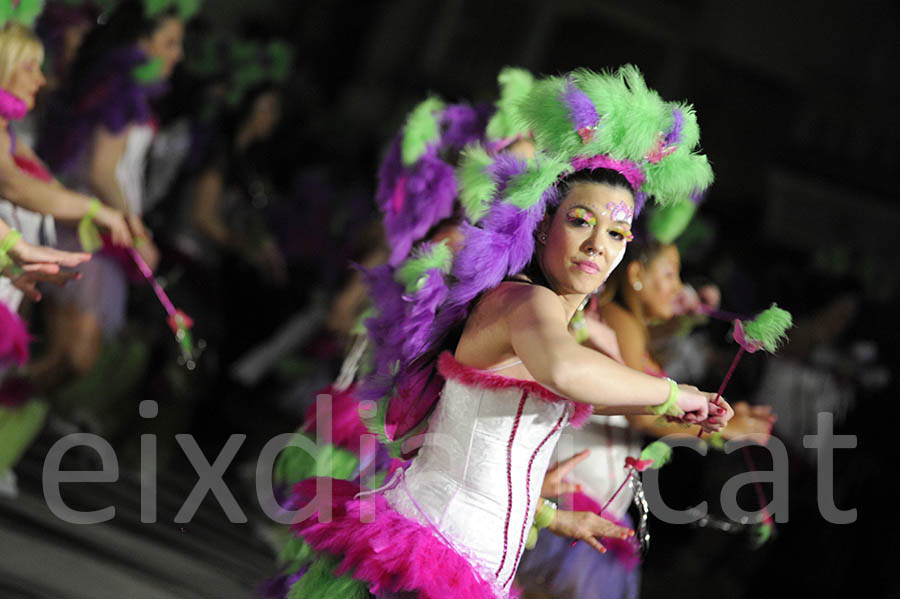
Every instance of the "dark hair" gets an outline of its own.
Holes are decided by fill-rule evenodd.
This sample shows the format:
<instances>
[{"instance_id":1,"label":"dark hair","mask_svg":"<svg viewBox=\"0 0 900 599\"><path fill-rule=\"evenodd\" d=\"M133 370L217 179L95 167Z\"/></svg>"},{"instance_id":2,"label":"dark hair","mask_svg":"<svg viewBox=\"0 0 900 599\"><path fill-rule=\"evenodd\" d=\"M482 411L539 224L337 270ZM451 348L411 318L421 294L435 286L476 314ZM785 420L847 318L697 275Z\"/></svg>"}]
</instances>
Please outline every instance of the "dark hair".
<instances>
[{"instance_id":1,"label":"dark hair","mask_svg":"<svg viewBox=\"0 0 900 599\"><path fill-rule=\"evenodd\" d=\"M615 302L630 312L633 310L626 300L624 290L628 284L628 265L634 262L639 262L646 267L654 260L667 245L649 236L638 237L628 245L625 258L617 269L611 273L598 299L598 304L602 306L611 302Z\"/></svg>"},{"instance_id":2,"label":"dark hair","mask_svg":"<svg viewBox=\"0 0 900 599\"><path fill-rule=\"evenodd\" d=\"M557 200L548 204L546 211L546 217L552 218L561 203L576 184L587 183L605 184L613 187L627 189L634 197L634 189L625 177L620 172L610 169L599 168L591 170L582 170L569 174L557 183ZM530 262L521 272L534 284L550 287L548 280L541 268L535 251Z\"/></svg>"},{"instance_id":3,"label":"dark hair","mask_svg":"<svg viewBox=\"0 0 900 599\"><path fill-rule=\"evenodd\" d=\"M150 37L167 18L178 18L179 14L176 7L171 7L151 18L146 15L144 2L137 0L122 0L109 16L87 34L78 51L69 73L69 81L76 90L80 81L85 81L90 70L101 60L114 50L137 43L140 39Z\"/></svg>"}]
</instances>

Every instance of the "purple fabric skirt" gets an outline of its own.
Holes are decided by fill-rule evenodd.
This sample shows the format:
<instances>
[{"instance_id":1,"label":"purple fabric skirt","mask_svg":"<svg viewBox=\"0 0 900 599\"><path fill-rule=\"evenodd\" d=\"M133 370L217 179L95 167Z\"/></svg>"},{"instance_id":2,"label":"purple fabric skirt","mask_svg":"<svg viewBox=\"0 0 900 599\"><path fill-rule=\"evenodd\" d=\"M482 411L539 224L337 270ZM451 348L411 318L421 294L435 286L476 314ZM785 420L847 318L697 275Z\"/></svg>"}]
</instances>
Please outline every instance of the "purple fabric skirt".
<instances>
[{"instance_id":1,"label":"purple fabric skirt","mask_svg":"<svg viewBox=\"0 0 900 599\"><path fill-rule=\"evenodd\" d=\"M570 539L564 539L543 530L534 549L525 553L522 558L516 576L517 585L524 589L539 589L557 599L638 599L640 592L640 565L629 567L612 551L602 554L586 543L581 542L572 547ZM629 527L633 526L630 518L626 514L625 519Z\"/></svg>"},{"instance_id":2,"label":"purple fabric skirt","mask_svg":"<svg viewBox=\"0 0 900 599\"><path fill-rule=\"evenodd\" d=\"M63 287L47 286L47 292L60 302L77 306L81 310L95 316L105 339L114 337L124 326L128 293L128 281L127 274L118 260L101 252L93 255L90 261L76 268L83 274L79 281L72 281ZM60 249L71 251L82 251L74 228L60 224L57 229Z\"/></svg>"}]
</instances>

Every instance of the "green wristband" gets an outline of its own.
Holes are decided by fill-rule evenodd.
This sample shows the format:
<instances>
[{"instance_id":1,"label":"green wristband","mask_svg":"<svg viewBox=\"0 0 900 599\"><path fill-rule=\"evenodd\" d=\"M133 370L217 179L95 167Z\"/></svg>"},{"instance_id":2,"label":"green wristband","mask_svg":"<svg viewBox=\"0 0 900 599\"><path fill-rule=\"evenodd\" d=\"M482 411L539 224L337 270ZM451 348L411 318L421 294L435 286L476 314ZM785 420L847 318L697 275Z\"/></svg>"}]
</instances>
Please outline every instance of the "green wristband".
<instances>
[{"instance_id":1,"label":"green wristband","mask_svg":"<svg viewBox=\"0 0 900 599\"><path fill-rule=\"evenodd\" d=\"M13 264L12 259L8 256L8 252L18 243L22 236L20 232L11 228L7 234L0 243L0 271Z\"/></svg>"},{"instance_id":2,"label":"green wristband","mask_svg":"<svg viewBox=\"0 0 900 599\"><path fill-rule=\"evenodd\" d=\"M650 412L657 415L664 416L681 417L685 413L677 404L679 396L679 389L677 384L674 380L667 378L670 387L668 396L665 402L658 405L649 407Z\"/></svg>"},{"instance_id":3,"label":"green wristband","mask_svg":"<svg viewBox=\"0 0 900 599\"><path fill-rule=\"evenodd\" d=\"M93 220L100 208L100 201L95 198L90 201L87 211L79 222L77 229L79 240L83 250L87 252L94 252L98 250L102 247L102 240L98 230Z\"/></svg>"},{"instance_id":4,"label":"green wristband","mask_svg":"<svg viewBox=\"0 0 900 599\"><path fill-rule=\"evenodd\" d=\"M534 522L535 526L539 529L547 528L552 522L555 517L557 509L553 503L542 498L541 504L538 508L535 515Z\"/></svg>"}]
</instances>

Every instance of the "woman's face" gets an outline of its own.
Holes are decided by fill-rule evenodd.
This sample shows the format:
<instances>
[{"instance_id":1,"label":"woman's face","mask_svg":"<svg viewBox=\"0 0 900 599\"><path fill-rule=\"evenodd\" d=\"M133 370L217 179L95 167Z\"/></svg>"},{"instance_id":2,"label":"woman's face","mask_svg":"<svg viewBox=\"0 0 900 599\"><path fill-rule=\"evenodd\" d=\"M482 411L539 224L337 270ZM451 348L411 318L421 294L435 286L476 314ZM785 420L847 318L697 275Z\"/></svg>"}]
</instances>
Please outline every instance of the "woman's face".
<instances>
[{"instance_id":1,"label":"woman's face","mask_svg":"<svg viewBox=\"0 0 900 599\"><path fill-rule=\"evenodd\" d=\"M37 60L32 58L21 61L12 73L9 82L6 87L6 90L24 102L29 110L33 109L38 90L46 83L46 79L43 74Z\"/></svg>"},{"instance_id":2,"label":"woman's face","mask_svg":"<svg viewBox=\"0 0 900 599\"><path fill-rule=\"evenodd\" d=\"M261 94L254 102L249 116L247 120L247 125L253 133L254 139L260 140L267 139L273 132L281 117L281 103L279 95L274 91L268 91Z\"/></svg>"},{"instance_id":3,"label":"woman's face","mask_svg":"<svg viewBox=\"0 0 900 599\"><path fill-rule=\"evenodd\" d=\"M171 16L162 20L152 35L139 41L139 46L149 57L162 59L163 63L163 77L168 79L177 64L183 58L183 42L184 28L183 23L178 19Z\"/></svg>"},{"instance_id":4,"label":"woman's face","mask_svg":"<svg viewBox=\"0 0 900 599\"><path fill-rule=\"evenodd\" d=\"M638 293L646 317L654 319L661 319L668 320L673 316L675 299L682 288L682 282L680 278L680 257L677 247L673 245L667 245L661 249L644 269L639 277L641 284L641 289Z\"/></svg>"},{"instance_id":5,"label":"woman's face","mask_svg":"<svg viewBox=\"0 0 900 599\"><path fill-rule=\"evenodd\" d=\"M542 226L538 240L542 270L557 293L566 294L586 294L592 292L602 285L624 256L627 241L631 238L630 228L633 217L633 194L628 190L620 187L596 183L576 183L570 189L558 208L548 226Z\"/></svg>"}]
</instances>

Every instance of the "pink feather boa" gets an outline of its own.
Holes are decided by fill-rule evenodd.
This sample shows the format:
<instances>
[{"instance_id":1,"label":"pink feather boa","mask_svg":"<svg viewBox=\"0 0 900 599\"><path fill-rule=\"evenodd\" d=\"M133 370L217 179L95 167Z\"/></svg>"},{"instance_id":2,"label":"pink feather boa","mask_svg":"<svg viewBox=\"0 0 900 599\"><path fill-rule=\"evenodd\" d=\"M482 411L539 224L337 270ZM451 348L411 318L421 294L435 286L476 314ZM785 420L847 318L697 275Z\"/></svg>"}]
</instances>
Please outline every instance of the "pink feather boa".
<instances>
[{"instance_id":1,"label":"pink feather boa","mask_svg":"<svg viewBox=\"0 0 900 599\"><path fill-rule=\"evenodd\" d=\"M0 118L4 118L8 120L20 120L26 116L28 110L26 104L20 99L4 89L0 87Z\"/></svg>"},{"instance_id":2,"label":"pink feather boa","mask_svg":"<svg viewBox=\"0 0 900 599\"><path fill-rule=\"evenodd\" d=\"M361 499L353 499L362 489L354 483L334 479L332 483L332 518L330 522L319 522L318 512L308 519L292 525L292 529L317 551L343 557L335 572L337 576L348 574L367 583L371 593L417 591L421 599L444 599L448 597L464 597L468 599L501 599L490 583L483 579L468 560L439 539L431 529L401 515L389 506L383 496L377 494ZM316 492L316 479L307 479L294 487L295 508L314 500ZM360 509L365 503L365 516L370 516L374 504L374 521L363 523Z\"/></svg>"},{"instance_id":3,"label":"pink feather boa","mask_svg":"<svg viewBox=\"0 0 900 599\"><path fill-rule=\"evenodd\" d=\"M29 346L30 338L25 324L19 316L8 309L6 305L0 302L0 368L12 364L19 366L23 365L29 359Z\"/></svg>"},{"instance_id":4,"label":"pink feather boa","mask_svg":"<svg viewBox=\"0 0 900 599\"><path fill-rule=\"evenodd\" d=\"M343 391L339 391L330 386L318 392L317 395L327 395L331 396L332 403L331 407L332 427L330 442L337 446L358 456L360 452L360 439L369 432L362 420L359 411L360 403L356 396L358 390L356 384ZM317 406L314 402L307 410L304 421L304 429L308 432L324 435L324 431L318 431L317 415Z\"/></svg>"},{"instance_id":5,"label":"pink feather boa","mask_svg":"<svg viewBox=\"0 0 900 599\"><path fill-rule=\"evenodd\" d=\"M439 358L438 363L438 370L445 379L453 379L470 386L491 389L498 389L517 388L530 393L545 401L570 403L573 407L570 423L573 427L578 428L584 424L592 414L592 407L588 404L573 402L551 391L534 381L528 381L507 377L491 372L477 369L461 364L448 352L443 352Z\"/></svg>"},{"instance_id":6,"label":"pink feather boa","mask_svg":"<svg viewBox=\"0 0 900 599\"><path fill-rule=\"evenodd\" d=\"M604 168L616 171L623 175L635 191L639 191L646 179L646 175L639 165L626 159L620 160L615 159L607 155L595 155L597 156L585 157L579 156L572 160L572 165L575 170L593 170L599 168Z\"/></svg>"}]
</instances>

